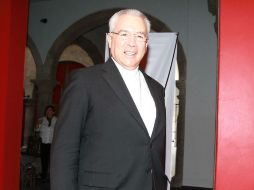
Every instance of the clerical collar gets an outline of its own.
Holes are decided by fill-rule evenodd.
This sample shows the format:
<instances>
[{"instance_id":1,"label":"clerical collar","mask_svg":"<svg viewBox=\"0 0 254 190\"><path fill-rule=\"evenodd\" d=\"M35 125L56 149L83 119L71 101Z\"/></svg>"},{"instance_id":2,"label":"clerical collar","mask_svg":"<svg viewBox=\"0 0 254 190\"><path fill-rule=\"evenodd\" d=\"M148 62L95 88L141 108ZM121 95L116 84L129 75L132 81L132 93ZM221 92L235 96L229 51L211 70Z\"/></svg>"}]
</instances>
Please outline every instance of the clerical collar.
<instances>
[{"instance_id":1,"label":"clerical collar","mask_svg":"<svg viewBox=\"0 0 254 190\"><path fill-rule=\"evenodd\" d=\"M138 67L133 70L129 70L125 68L120 64L112 57L111 57L116 66L121 74L122 75L126 75L124 76L128 75L131 76L129 75L133 76L131 75L137 75L139 72L139 67Z\"/></svg>"}]
</instances>

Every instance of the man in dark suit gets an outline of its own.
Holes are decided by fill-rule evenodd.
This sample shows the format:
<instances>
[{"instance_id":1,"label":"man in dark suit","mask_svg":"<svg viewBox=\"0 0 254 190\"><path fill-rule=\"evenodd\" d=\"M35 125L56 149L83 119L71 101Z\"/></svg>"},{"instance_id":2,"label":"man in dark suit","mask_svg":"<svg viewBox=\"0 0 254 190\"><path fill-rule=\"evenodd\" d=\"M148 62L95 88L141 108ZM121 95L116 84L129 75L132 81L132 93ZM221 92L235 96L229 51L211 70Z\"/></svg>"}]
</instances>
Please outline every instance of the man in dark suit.
<instances>
[{"instance_id":1,"label":"man in dark suit","mask_svg":"<svg viewBox=\"0 0 254 190\"><path fill-rule=\"evenodd\" d=\"M162 86L139 69L139 64L147 50L148 42L148 34L150 30L150 22L139 10L128 9L114 13L109 22L110 31L107 36L111 57L105 64L101 64L85 69L81 69L72 75L70 84L65 91L61 101L61 106L52 147L51 168L51 190L107 190L111 189L120 190L166 190L167 178L164 173L165 153L165 140L166 124L164 98L164 90Z\"/></svg>"}]
</instances>

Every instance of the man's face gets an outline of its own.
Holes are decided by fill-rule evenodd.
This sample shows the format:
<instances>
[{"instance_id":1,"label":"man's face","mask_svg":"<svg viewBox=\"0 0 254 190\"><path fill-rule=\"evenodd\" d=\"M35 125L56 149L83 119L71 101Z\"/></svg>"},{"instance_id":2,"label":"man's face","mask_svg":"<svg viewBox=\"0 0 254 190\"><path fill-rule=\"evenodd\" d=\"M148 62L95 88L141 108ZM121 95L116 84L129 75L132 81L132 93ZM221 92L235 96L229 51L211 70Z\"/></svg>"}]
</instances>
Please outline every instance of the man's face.
<instances>
[{"instance_id":1,"label":"man's face","mask_svg":"<svg viewBox=\"0 0 254 190\"><path fill-rule=\"evenodd\" d=\"M125 68L129 70L133 70L133 69L137 68L147 49L147 42L146 38L147 36L147 31L145 21L141 18L137 16L129 15L121 15L118 20L115 26L114 33L109 33L108 38L108 42L111 54L111 55L115 60L116 61ZM142 40L142 36L145 36L144 40ZM120 31L120 36L119 34Z\"/></svg>"}]
</instances>

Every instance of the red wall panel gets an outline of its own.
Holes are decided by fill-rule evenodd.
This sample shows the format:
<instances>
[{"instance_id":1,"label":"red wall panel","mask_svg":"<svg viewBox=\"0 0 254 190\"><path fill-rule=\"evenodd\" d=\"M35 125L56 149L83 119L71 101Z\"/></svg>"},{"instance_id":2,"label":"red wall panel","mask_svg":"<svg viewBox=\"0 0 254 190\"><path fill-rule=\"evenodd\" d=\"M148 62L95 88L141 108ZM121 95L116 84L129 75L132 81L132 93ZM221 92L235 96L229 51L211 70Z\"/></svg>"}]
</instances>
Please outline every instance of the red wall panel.
<instances>
[{"instance_id":1,"label":"red wall panel","mask_svg":"<svg viewBox=\"0 0 254 190\"><path fill-rule=\"evenodd\" d=\"M217 144L215 183L215 190L254 190L254 114L254 50L254 0L220 0L219 23L219 62L218 99Z\"/></svg>"},{"instance_id":2,"label":"red wall panel","mask_svg":"<svg viewBox=\"0 0 254 190\"><path fill-rule=\"evenodd\" d=\"M0 1L0 19L2 17L0 31L0 43L1 41L0 52L1 65L0 74L0 87L1 91L0 96L0 189L9 190L15 190L19 189L20 159L20 146L21 140L22 118L23 96L23 81L24 59L27 30L27 21L28 1L26 0L19 1L13 0Z\"/></svg>"},{"instance_id":3,"label":"red wall panel","mask_svg":"<svg viewBox=\"0 0 254 190\"><path fill-rule=\"evenodd\" d=\"M63 62L59 62L58 65L56 75L57 84L55 88L54 87L53 98L53 105L57 107L55 108L58 108L60 101L61 96L69 80L68 80L71 73L73 71L77 69L83 68L85 66L80 63L69 61L65 61Z\"/></svg>"}]
</instances>

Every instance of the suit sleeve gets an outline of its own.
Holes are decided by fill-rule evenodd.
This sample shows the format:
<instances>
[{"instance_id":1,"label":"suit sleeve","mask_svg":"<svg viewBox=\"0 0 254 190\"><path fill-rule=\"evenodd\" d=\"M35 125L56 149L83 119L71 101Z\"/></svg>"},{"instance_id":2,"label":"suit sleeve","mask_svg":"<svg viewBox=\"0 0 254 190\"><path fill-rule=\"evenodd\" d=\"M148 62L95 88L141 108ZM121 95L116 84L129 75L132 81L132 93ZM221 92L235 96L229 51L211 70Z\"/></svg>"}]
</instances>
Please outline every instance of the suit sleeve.
<instances>
[{"instance_id":1,"label":"suit sleeve","mask_svg":"<svg viewBox=\"0 0 254 190\"><path fill-rule=\"evenodd\" d=\"M84 126L84 124L88 108L88 97L86 93L85 86L83 82L81 73L77 72L71 78L69 85L66 89L61 99L60 108L57 122L55 128L53 142L51 148L51 162L50 166L51 190L78 190L78 171L79 153L80 145L81 131Z\"/></svg>"}]
</instances>

